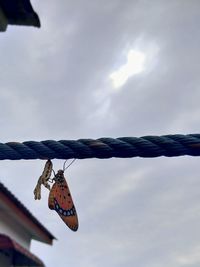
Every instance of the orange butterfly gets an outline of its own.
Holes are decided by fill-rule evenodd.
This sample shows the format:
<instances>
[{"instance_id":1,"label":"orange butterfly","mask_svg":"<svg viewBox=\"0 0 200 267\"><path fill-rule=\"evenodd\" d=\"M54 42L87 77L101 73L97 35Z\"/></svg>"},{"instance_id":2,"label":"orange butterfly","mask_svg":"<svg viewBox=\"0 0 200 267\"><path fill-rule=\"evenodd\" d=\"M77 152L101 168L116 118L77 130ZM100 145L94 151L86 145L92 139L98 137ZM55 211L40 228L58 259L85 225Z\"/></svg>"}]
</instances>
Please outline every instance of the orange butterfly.
<instances>
[{"instance_id":1,"label":"orange butterfly","mask_svg":"<svg viewBox=\"0 0 200 267\"><path fill-rule=\"evenodd\" d=\"M65 168L65 164L64 162L63 170L58 170L58 171L55 175L55 171L54 174L54 178L51 180L55 181L55 182L52 187L49 194L48 205L50 209L55 210L64 222L71 230L76 231L77 231L78 227L78 219L76 209L74 205L68 185L64 176L64 171L73 163L75 159Z\"/></svg>"}]
</instances>

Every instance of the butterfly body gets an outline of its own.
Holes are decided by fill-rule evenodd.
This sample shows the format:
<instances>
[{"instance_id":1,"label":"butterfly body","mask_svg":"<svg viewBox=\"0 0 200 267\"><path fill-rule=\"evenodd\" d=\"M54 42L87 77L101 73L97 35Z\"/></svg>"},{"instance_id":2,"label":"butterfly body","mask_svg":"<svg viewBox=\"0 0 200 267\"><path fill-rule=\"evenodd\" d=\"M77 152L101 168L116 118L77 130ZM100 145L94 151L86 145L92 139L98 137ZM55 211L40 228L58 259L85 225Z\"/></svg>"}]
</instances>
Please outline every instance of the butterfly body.
<instances>
[{"instance_id":1,"label":"butterfly body","mask_svg":"<svg viewBox=\"0 0 200 267\"><path fill-rule=\"evenodd\" d=\"M56 175L55 173L55 177L53 179L55 182L50 190L48 204L49 208L56 211L61 218L70 229L74 231L77 231L78 227L78 219L76 211L67 182L64 176L64 171L59 169Z\"/></svg>"}]
</instances>

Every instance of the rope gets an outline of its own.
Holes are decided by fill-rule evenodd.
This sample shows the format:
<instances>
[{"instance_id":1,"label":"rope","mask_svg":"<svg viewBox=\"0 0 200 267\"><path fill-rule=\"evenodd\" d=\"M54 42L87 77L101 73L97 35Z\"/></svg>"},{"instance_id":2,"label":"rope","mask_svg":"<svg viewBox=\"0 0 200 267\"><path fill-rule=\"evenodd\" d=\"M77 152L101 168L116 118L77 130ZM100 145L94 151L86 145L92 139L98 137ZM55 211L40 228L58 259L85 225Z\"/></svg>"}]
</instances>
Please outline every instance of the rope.
<instances>
[{"instance_id":1,"label":"rope","mask_svg":"<svg viewBox=\"0 0 200 267\"><path fill-rule=\"evenodd\" d=\"M39 142L35 141L27 141L22 143L16 142L0 143L0 160L11 159L9 160L32 159L66 159L75 158L79 159L92 158L98 158L102 159L114 157L122 158L139 157L155 157L164 156L168 157L188 155L193 156L200 156L200 134L192 134L184 135L176 134L174 135L154 136L132 137L123 137L114 139L112 138L87 139L71 140L59 140L61 141L48 140Z\"/></svg>"}]
</instances>

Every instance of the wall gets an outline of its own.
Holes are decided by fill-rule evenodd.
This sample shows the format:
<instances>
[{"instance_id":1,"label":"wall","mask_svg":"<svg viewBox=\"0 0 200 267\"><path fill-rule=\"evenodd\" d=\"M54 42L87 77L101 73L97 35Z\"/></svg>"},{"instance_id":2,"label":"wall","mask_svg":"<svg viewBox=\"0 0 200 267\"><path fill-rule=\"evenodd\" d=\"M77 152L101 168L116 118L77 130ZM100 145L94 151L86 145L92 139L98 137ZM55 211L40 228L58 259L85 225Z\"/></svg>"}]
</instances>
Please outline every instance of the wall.
<instances>
[{"instance_id":1,"label":"wall","mask_svg":"<svg viewBox=\"0 0 200 267\"><path fill-rule=\"evenodd\" d=\"M11 217L7 211L0 209L0 233L7 235L16 241L25 248L29 250L31 238L30 234L20 225L15 221L14 222L13 217ZM1 264L0 266L1 267Z\"/></svg>"}]
</instances>

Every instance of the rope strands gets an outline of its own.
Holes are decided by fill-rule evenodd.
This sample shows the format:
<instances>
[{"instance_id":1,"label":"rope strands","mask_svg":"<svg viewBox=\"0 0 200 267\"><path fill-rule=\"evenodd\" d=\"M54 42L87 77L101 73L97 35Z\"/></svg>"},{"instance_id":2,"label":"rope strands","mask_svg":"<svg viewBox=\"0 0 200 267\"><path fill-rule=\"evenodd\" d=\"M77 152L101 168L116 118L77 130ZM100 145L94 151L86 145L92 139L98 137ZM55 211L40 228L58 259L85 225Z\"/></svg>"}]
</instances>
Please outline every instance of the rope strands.
<instances>
[{"instance_id":1,"label":"rope strands","mask_svg":"<svg viewBox=\"0 0 200 267\"><path fill-rule=\"evenodd\" d=\"M27 141L22 143L16 142L0 143L0 160L10 159L8 160L35 159L68 159L75 158L79 159L92 158L97 158L104 159L114 157L120 158L141 157L156 157L163 156L170 157L187 155L194 156L200 156L200 134L190 134L186 135L176 134L174 135L152 136L134 137L108 138L90 139L68 140L59 140L61 141L48 140L39 142L35 141Z\"/></svg>"}]
</instances>

